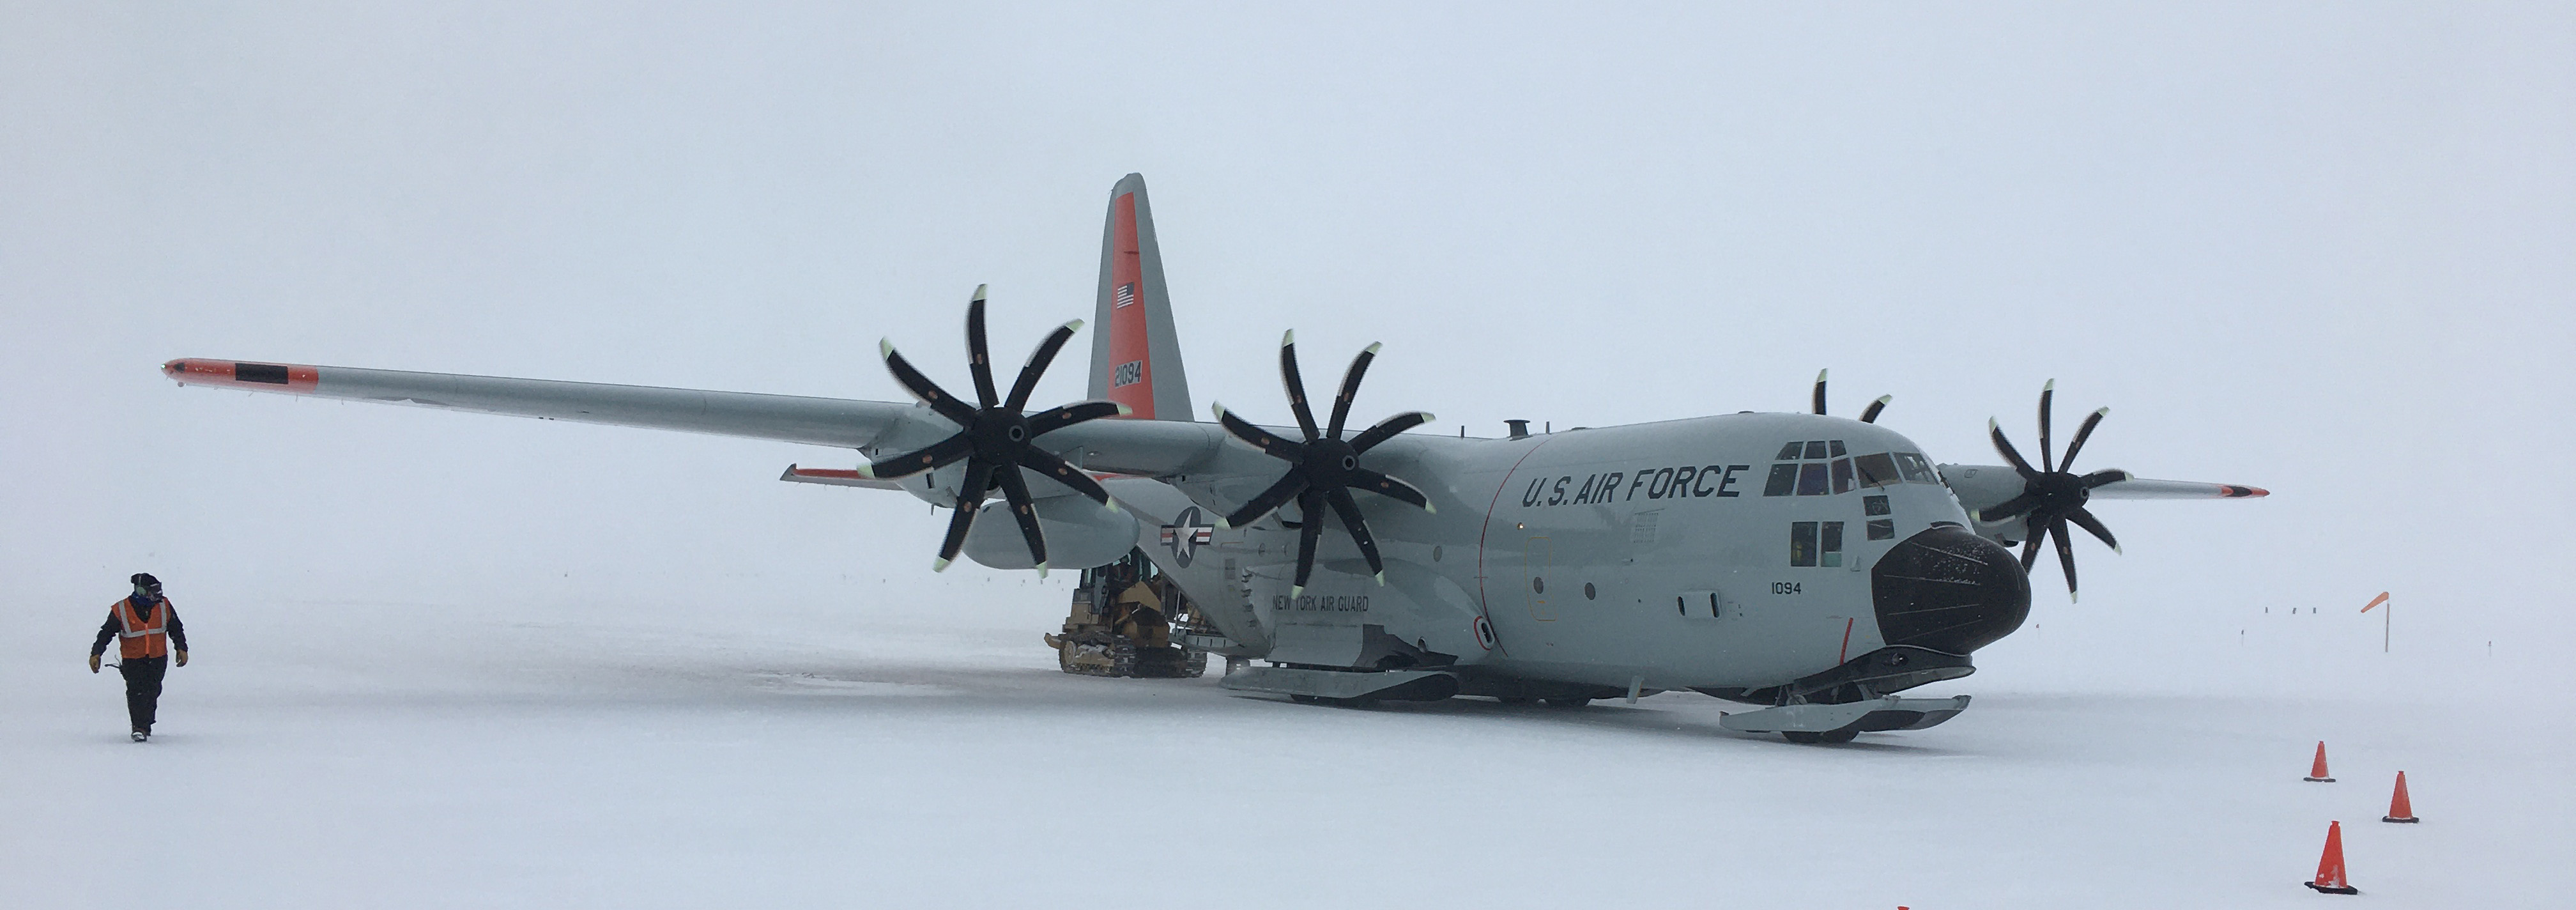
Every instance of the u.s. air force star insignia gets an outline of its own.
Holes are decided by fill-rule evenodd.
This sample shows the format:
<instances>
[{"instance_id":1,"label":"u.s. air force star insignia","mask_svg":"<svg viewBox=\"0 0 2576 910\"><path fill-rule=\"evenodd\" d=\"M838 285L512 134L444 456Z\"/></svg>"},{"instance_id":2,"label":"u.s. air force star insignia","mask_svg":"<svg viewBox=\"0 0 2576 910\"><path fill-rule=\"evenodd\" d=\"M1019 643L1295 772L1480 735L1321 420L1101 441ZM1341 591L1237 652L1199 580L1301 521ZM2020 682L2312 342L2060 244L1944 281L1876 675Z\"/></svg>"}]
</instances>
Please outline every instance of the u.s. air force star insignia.
<instances>
[{"instance_id":1,"label":"u.s. air force star insignia","mask_svg":"<svg viewBox=\"0 0 2576 910\"><path fill-rule=\"evenodd\" d=\"M1189 567L1198 546L1211 544L1215 527L1211 524L1203 524L1199 509L1194 506L1187 508L1174 519L1174 523L1160 527L1160 542L1168 548L1178 567Z\"/></svg>"}]
</instances>

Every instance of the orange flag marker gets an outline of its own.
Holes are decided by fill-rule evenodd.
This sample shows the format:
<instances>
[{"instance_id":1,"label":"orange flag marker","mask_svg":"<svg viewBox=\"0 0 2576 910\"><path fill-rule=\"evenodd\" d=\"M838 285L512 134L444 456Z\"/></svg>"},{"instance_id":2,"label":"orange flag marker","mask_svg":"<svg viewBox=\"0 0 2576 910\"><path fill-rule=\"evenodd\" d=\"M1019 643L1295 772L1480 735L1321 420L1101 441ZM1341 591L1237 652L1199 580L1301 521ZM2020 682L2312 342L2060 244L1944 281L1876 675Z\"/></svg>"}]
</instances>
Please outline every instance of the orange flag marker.
<instances>
[{"instance_id":1,"label":"orange flag marker","mask_svg":"<svg viewBox=\"0 0 2576 910\"><path fill-rule=\"evenodd\" d=\"M2339 821L2333 821L2330 825L2320 863L2314 879L2303 884L2321 893L2352 895L2359 893L2358 889L2349 885L2341 842Z\"/></svg>"},{"instance_id":2,"label":"orange flag marker","mask_svg":"<svg viewBox=\"0 0 2576 910\"><path fill-rule=\"evenodd\" d=\"M2388 815L2383 817L2382 822L2401 823L2416 823L2420 820L2412 814L2410 800L2403 771L2398 771Z\"/></svg>"},{"instance_id":3,"label":"orange flag marker","mask_svg":"<svg viewBox=\"0 0 2576 910\"><path fill-rule=\"evenodd\" d=\"M2320 740L2317 745L2310 774L2302 780L2310 782L2335 782L2334 778L2330 777L2324 744Z\"/></svg>"}]
</instances>

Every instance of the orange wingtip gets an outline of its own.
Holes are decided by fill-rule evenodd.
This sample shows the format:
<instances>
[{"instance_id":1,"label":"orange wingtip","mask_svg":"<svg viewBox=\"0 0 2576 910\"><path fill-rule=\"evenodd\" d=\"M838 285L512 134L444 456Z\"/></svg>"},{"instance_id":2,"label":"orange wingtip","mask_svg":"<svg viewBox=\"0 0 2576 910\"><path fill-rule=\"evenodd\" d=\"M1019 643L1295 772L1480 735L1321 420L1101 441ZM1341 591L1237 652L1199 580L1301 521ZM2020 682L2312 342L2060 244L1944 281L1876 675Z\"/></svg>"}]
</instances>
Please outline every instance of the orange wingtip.
<instances>
[{"instance_id":1,"label":"orange wingtip","mask_svg":"<svg viewBox=\"0 0 2576 910\"><path fill-rule=\"evenodd\" d=\"M2226 498L2252 498L2265 497L2269 495L2269 491L2261 488L2235 485L2221 485L2223 489L2222 496Z\"/></svg>"},{"instance_id":2,"label":"orange wingtip","mask_svg":"<svg viewBox=\"0 0 2576 910\"><path fill-rule=\"evenodd\" d=\"M182 384L222 386L261 391L311 393L318 383L318 369L312 366L190 359L180 359L166 362L162 368L165 375Z\"/></svg>"}]
</instances>

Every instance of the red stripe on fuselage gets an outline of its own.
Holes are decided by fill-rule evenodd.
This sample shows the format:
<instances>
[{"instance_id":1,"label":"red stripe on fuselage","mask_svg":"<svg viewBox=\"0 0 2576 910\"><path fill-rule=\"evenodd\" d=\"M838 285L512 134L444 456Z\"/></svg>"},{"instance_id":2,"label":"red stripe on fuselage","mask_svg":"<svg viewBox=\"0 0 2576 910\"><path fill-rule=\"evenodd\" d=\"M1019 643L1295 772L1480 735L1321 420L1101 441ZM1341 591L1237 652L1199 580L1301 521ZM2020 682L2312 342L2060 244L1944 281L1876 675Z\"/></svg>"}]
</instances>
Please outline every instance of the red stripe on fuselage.
<instances>
[{"instance_id":1,"label":"red stripe on fuselage","mask_svg":"<svg viewBox=\"0 0 2576 910\"><path fill-rule=\"evenodd\" d=\"M1110 350L1107 399L1131 408L1130 418L1154 420L1153 370L1147 333L1146 295L1141 283L1141 254L1134 193L1128 193L1113 200L1112 307L1108 326ZM1132 294L1133 303L1119 306L1119 300ZM1126 370L1131 363L1137 366L1131 373Z\"/></svg>"}]
</instances>

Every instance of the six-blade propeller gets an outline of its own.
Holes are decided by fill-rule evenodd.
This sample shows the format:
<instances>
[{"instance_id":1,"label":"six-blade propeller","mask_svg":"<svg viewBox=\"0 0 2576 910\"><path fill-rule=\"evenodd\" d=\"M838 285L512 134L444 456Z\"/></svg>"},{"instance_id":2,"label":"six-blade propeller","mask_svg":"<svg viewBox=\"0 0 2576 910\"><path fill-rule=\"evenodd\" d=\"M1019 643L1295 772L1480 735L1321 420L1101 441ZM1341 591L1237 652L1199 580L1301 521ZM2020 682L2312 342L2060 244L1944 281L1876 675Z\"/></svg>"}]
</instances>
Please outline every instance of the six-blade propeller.
<instances>
[{"instance_id":1,"label":"six-blade propeller","mask_svg":"<svg viewBox=\"0 0 2576 910\"><path fill-rule=\"evenodd\" d=\"M967 463L954 506L955 510L933 570L943 571L959 554L975 515L988 494L998 487L1017 520L1041 577L1047 572L1047 552L1032 498L1020 469L1034 470L1115 511L1118 507L1095 480L1060 457L1034 445L1039 436L1077 423L1128 412L1128 407L1107 401L1085 401L1027 415L1022 411L1041 376L1062 347L1084 323L1076 319L1057 328L1043 340L1025 364L1007 397L997 395L985 331L986 288L980 284L968 306L967 337L978 403L971 405L949 394L906 361L887 340L880 343L887 369L909 393L960 428L957 434L926 447L860 466L861 475L894 480L963 460Z\"/></svg>"},{"instance_id":2,"label":"six-blade propeller","mask_svg":"<svg viewBox=\"0 0 2576 910\"><path fill-rule=\"evenodd\" d=\"M2039 398L2038 421L2042 463L2035 470L2010 443L1992 418L1988 428L1995 447L2025 480L2023 493L1974 515L1979 521L1997 521L2027 514L2026 533L2021 565L2027 571L2035 565L2042 537L2049 538L2058 556L2072 601L2076 599L2077 577L2067 524L2076 524L2118 552L2120 547L2112 533L2084 508L2092 489L2132 478L2128 472L2112 468L2076 476L2070 466L2089 436L2110 410L2106 406L2088 415L2068 447L2062 461L2052 460L2050 437L2054 382L2050 379Z\"/></svg>"},{"instance_id":3,"label":"six-blade propeller","mask_svg":"<svg viewBox=\"0 0 2576 910\"><path fill-rule=\"evenodd\" d=\"M1303 442L1289 440L1240 419L1217 403L1214 414L1230 435L1291 465L1277 482L1219 521L1219 527L1240 527L1257 520L1294 498L1301 510L1299 549L1291 597L1301 593L1312 572L1326 508L1337 515L1379 583L1384 584L1384 565L1364 517L1350 493L1353 488L1375 493L1435 512L1427 497L1409 483L1357 465L1359 456L1400 433L1434 419L1430 413L1415 411L1389 417L1346 441L1341 438L1357 388L1380 346L1373 343L1356 356L1345 375L1327 427L1320 432L1309 405L1298 366L1292 331L1283 336L1279 363L1292 410L1305 438Z\"/></svg>"}]
</instances>

